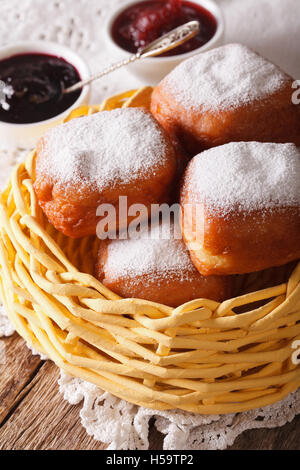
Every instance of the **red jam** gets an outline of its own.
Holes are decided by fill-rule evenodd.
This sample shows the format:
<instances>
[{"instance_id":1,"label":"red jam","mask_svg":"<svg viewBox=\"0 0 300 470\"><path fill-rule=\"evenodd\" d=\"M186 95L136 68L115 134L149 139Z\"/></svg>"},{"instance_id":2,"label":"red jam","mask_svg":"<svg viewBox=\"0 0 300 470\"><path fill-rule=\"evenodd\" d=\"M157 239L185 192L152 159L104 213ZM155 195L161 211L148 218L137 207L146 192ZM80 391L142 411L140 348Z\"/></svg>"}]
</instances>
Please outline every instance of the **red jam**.
<instances>
[{"instance_id":1,"label":"red jam","mask_svg":"<svg viewBox=\"0 0 300 470\"><path fill-rule=\"evenodd\" d=\"M6 106L0 105L0 121L18 124L33 123L43 121L59 115L75 103L82 92L80 91L68 94L63 94L64 89L76 83L82 79L74 66L59 57L36 53L23 54L17 55L0 61L0 79L4 84L12 89L13 93L6 97Z\"/></svg>"},{"instance_id":2,"label":"red jam","mask_svg":"<svg viewBox=\"0 0 300 470\"><path fill-rule=\"evenodd\" d=\"M194 50L202 46L206 43L215 35L217 28L217 22L214 16L202 6L188 1L176 0L150 0L137 3L127 8L118 16L113 25L112 30L113 39L122 48L130 52L135 53L139 50L173 29L189 21L196 20L200 22L200 31L197 36L188 41L184 44L164 54L166 56L181 54Z\"/></svg>"}]
</instances>

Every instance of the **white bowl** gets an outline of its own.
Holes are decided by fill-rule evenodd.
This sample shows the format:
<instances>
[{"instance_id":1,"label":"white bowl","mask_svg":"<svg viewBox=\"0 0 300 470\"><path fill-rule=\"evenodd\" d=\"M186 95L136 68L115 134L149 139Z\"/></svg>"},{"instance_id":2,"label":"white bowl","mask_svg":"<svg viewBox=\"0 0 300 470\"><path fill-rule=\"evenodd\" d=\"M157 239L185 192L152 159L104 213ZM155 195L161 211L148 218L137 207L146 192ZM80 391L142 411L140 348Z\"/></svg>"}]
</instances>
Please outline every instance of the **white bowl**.
<instances>
[{"instance_id":1,"label":"white bowl","mask_svg":"<svg viewBox=\"0 0 300 470\"><path fill-rule=\"evenodd\" d=\"M50 119L35 123L25 124L16 124L0 121L0 147L8 149L18 147L27 149L35 146L38 140L48 128L53 127L70 113L70 111L82 105L88 104L90 96L90 86L85 86L80 95L74 104L64 112ZM47 54L61 57L74 66L82 79L86 79L90 77L90 71L87 65L82 58L70 49L66 47L56 43L45 41L25 41L6 46L0 49L0 61L15 55L33 52L36 53Z\"/></svg>"},{"instance_id":2,"label":"white bowl","mask_svg":"<svg viewBox=\"0 0 300 470\"><path fill-rule=\"evenodd\" d=\"M217 29L213 38L201 47L190 52L173 56L165 57L157 57L140 60L128 66L128 70L140 79L147 84L154 85L158 82L172 70L176 66L182 61L194 55L214 48L222 45L223 43L225 26L223 15L221 10L214 0L191 0L191 2L200 5L210 12L215 18L217 22ZM125 59L133 55L119 46L114 40L112 36L112 26L119 15L130 6L136 4L138 0L134 1L131 1L116 10L107 22L105 30L105 37L108 48L115 57L123 58Z\"/></svg>"}]
</instances>

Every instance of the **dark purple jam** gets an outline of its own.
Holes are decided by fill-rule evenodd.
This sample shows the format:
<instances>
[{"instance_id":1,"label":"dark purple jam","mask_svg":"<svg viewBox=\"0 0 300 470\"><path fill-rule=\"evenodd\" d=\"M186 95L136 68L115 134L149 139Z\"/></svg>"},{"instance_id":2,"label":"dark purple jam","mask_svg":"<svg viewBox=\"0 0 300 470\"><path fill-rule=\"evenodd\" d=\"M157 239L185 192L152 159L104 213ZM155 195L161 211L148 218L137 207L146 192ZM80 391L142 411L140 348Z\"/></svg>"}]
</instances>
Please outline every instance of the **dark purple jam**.
<instances>
[{"instance_id":1,"label":"dark purple jam","mask_svg":"<svg viewBox=\"0 0 300 470\"><path fill-rule=\"evenodd\" d=\"M76 92L68 94L63 94L63 89L73 85L81 80L79 73L70 63L59 57L36 53L22 54L13 56L4 60L0 61L0 80L7 85L12 87L14 91L13 96L6 96L7 107L0 106L0 120L8 123L23 124L33 123L43 121L55 117L66 110L75 103L81 93L80 90Z\"/></svg>"},{"instance_id":2,"label":"dark purple jam","mask_svg":"<svg viewBox=\"0 0 300 470\"><path fill-rule=\"evenodd\" d=\"M177 48L167 52L163 56L169 56L186 53L199 48L208 42L215 34L217 30L217 20L210 12L200 5L188 1L178 0L149 0L134 4L123 11L116 19L112 27L112 35L115 42L124 49L130 52L135 53L139 50L173 29L195 19L200 22L200 30L198 35Z\"/></svg>"}]
</instances>

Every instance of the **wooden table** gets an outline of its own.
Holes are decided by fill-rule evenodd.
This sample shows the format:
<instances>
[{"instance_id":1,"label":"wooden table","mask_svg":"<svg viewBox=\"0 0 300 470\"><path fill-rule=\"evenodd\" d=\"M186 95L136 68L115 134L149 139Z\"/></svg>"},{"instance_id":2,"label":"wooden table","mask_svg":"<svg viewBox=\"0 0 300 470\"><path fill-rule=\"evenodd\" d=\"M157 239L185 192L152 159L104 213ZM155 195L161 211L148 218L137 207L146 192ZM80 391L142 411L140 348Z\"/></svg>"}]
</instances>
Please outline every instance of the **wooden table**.
<instances>
[{"instance_id":1,"label":"wooden table","mask_svg":"<svg viewBox=\"0 0 300 470\"><path fill-rule=\"evenodd\" d=\"M0 450L103 450L107 446L88 437L80 422L79 413L81 406L70 406L59 393L57 382L59 375L59 369L49 361L44 362L38 357L32 355L25 345L23 340L16 335L3 340L5 344L7 361L5 365L0 365ZM269 430L264 429L247 431L240 436L231 449L240 450L249 449L254 450L265 449L300 450L300 415L293 422L281 428ZM155 430L152 424L150 431L151 450L158 450L162 449L163 436Z\"/></svg>"}]
</instances>

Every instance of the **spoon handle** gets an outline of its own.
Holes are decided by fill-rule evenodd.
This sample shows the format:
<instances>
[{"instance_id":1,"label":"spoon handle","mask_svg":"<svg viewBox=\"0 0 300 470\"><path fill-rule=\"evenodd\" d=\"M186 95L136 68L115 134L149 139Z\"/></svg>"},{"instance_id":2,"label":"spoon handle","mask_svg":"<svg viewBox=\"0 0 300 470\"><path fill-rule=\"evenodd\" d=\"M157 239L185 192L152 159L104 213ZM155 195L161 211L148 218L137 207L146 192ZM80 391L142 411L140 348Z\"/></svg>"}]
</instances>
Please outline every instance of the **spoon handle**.
<instances>
[{"instance_id":1,"label":"spoon handle","mask_svg":"<svg viewBox=\"0 0 300 470\"><path fill-rule=\"evenodd\" d=\"M64 94L76 91L107 74L111 73L120 68L128 65L140 59L148 57L154 57L177 47L195 36L199 32L200 26L198 21L192 21L174 29L144 48L128 58L121 61L110 66L99 73L92 75L89 79L81 81L63 91Z\"/></svg>"},{"instance_id":2,"label":"spoon handle","mask_svg":"<svg viewBox=\"0 0 300 470\"><path fill-rule=\"evenodd\" d=\"M88 79L81 81L70 87L64 90L64 94L73 92L78 90L96 80L104 76L117 70L118 69L136 61L136 60L140 58L140 54L135 54L128 58L114 64L113 64L105 69L99 73L93 75Z\"/></svg>"}]
</instances>

